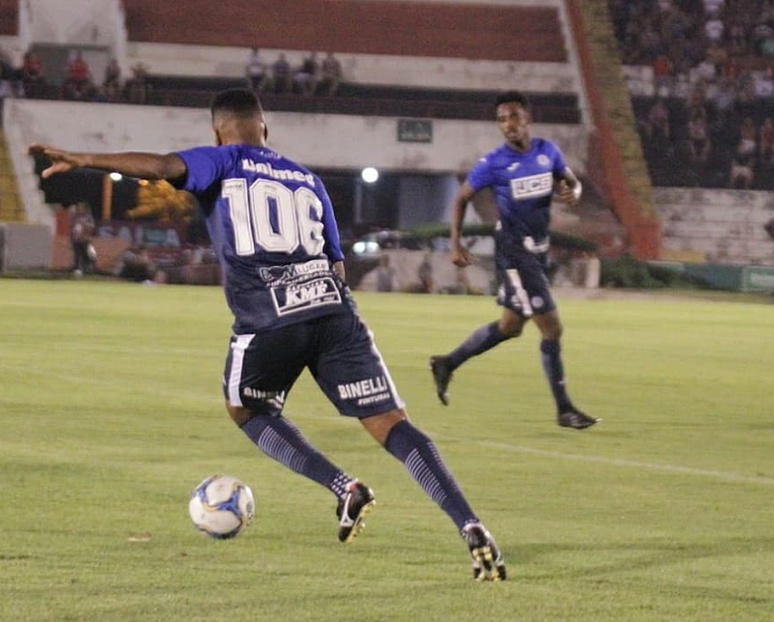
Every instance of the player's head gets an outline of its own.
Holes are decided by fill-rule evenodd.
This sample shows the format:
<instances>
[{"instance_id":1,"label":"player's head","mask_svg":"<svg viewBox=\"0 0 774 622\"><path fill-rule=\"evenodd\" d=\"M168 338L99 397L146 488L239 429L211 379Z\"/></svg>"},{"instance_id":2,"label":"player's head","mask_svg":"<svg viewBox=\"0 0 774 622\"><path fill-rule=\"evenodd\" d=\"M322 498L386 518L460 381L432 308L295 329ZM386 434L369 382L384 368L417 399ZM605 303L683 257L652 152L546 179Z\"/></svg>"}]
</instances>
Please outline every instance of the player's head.
<instances>
[{"instance_id":1,"label":"player's head","mask_svg":"<svg viewBox=\"0 0 774 622\"><path fill-rule=\"evenodd\" d=\"M529 146L529 137L528 126L531 120L528 97L519 91L510 91L499 94L495 102L497 123L508 144L523 150Z\"/></svg>"},{"instance_id":2,"label":"player's head","mask_svg":"<svg viewBox=\"0 0 774 622\"><path fill-rule=\"evenodd\" d=\"M230 89L221 92L215 97L211 105L212 123L218 145L244 143L259 144L264 145L268 136L268 131L260 101L254 92L246 89Z\"/></svg>"}]
</instances>

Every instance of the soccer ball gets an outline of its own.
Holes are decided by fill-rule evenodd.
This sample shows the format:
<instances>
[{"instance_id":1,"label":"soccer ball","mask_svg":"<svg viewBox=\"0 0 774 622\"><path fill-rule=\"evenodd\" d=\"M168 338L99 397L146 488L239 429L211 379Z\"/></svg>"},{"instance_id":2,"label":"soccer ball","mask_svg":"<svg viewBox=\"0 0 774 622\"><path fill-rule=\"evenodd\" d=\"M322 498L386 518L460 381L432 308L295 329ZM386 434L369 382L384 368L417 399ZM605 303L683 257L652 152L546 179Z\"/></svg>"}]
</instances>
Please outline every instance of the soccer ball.
<instances>
[{"instance_id":1,"label":"soccer ball","mask_svg":"<svg viewBox=\"0 0 774 622\"><path fill-rule=\"evenodd\" d=\"M235 537L247 528L253 520L255 503L251 489L238 478L218 474L205 479L194 489L189 504L189 513L195 527L205 535L218 539L227 539Z\"/></svg>"}]
</instances>

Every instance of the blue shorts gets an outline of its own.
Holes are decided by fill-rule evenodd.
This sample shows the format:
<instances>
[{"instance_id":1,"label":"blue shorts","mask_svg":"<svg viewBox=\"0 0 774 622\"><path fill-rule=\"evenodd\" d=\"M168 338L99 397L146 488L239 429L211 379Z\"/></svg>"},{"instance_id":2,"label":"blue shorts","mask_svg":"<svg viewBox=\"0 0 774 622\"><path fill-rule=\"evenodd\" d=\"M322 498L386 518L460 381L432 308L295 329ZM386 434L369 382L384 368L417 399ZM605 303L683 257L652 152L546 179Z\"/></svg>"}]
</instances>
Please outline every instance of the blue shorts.
<instances>
[{"instance_id":1,"label":"blue shorts","mask_svg":"<svg viewBox=\"0 0 774 622\"><path fill-rule=\"evenodd\" d=\"M547 252L528 251L523 242L499 236L496 241L496 263L498 279L500 285L497 297L497 303L513 311L522 317L529 318L536 314L549 313L557 308L550 291L549 281L546 273L548 260Z\"/></svg>"},{"instance_id":2,"label":"blue shorts","mask_svg":"<svg viewBox=\"0 0 774 622\"><path fill-rule=\"evenodd\" d=\"M343 415L364 418L399 408L403 408L404 404L398 395L387 368L374 342L372 334L357 314L353 312L324 316L290 325L257 333L232 336L223 379L225 397L231 405L246 407L258 412L276 415L281 413L288 393L303 370L307 368L327 397Z\"/></svg>"}]
</instances>

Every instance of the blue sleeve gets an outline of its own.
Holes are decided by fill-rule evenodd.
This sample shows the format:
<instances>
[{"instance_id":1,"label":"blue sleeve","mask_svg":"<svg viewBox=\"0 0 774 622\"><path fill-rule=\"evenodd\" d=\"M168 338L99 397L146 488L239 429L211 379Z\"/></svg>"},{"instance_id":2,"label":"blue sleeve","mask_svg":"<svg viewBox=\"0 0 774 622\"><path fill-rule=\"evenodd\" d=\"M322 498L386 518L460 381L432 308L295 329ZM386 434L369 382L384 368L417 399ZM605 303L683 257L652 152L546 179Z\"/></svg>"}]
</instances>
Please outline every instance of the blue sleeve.
<instances>
[{"instance_id":1,"label":"blue sleeve","mask_svg":"<svg viewBox=\"0 0 774 622\"><path fill-rule=\"evenodd\" d=\"M555 175L563 176L567 167L564 157L560 149L553 143L549 143L551 147L552 153L553 168L552 170Z\"/></svg>"},{"instance_id":2,"label":"blue sleeve","mask_svg":"<svg viewBox=\"0 0 774 622\"><path fill-rule=\"evenodd\" d=\"M488 157L484 157L479 160L468 175L467 180L471 187L477 192L483 188L494 185L495 180L490 165Z\"/></svg>"},{"instance_id":3,"label":"blue sleeve","mask_svg":"<svg viewBox=\"0 0 774 622\"><path fill-rule=\"evenodd\" d=\"M227 171L229 170L232 159L232 151L222 147L199 147L177 153L186 164L187 174L184 181L178 184L179 188L195 195L204 193L217 183L223 180Z\"/></svg>"},{"instance_id":4,"label":"blue sleeve","mask_svg":"<svg viewBox=\"0 0 774 622\"><path fill-rule=\"evenodd\" d=\"M323 207L322 221L323 225L324 251L331 262L337 262L344 260L344 255L341 249L340 237L336 219L331 201L321 181L316 177L316 185Z\"/></svg>"}]
</instances>

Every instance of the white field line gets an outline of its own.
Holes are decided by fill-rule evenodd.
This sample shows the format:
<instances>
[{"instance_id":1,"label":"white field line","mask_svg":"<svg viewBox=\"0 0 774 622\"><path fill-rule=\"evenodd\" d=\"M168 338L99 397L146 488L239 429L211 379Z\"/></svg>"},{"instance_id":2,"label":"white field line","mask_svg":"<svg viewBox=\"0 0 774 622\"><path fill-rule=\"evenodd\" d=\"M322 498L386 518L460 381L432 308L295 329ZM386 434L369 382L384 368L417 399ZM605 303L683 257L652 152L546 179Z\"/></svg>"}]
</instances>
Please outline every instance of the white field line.
<instances>
[{"instance_id":1,"label":"white field line","mask_svg":"<svg viewBox=\"0 0 774 622\"><path fill-rule=\"evenodd\" d=\"M704 469L657 463L653 463L591 455L585 455L546 450L525 446L482 440L475 440L443 435L434 435L437 439L477 445L483 447L517 453L521 453L561 459L649 470L712 478L737 483L748 483L768 485L774 485L774 478L763 476L749 476L738 473Z\"/></svg>"},{"instance_id":2,"label":"white field line","mask_svg":"<svg viewBox=\"0 0 774 622\"><path fill-rule=\"evenodd\" d=\"M665 464L622 459L603 456L576 454L542 449L526 446L483 440L477 440L440 434L432 434L432 439L461 443L472 444L482 447L516 453L527 454L551 458L648 470L711 478L730 482L769 485L774 485L774 478L763 476L751 476L738 473ZM119 392L144 393L177 401L181 400L214 401L219 394L217 382L213 382L212 388L193 387L184 395L175 390L166 390L162 388L128 384L124 381L118 382L87 377L61 372L52 372L47 370L43 372L49 377L55 377L61 380L70 380L81 385L88 384L103 387L108 387ZM294 413L289 415L289 419L318 419L318 415ZM350 417L333 417L330 422L350 424Z\"/></svg>"}]
</instances>

